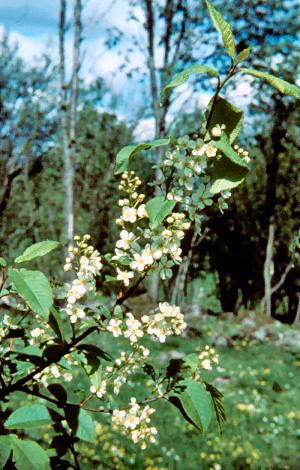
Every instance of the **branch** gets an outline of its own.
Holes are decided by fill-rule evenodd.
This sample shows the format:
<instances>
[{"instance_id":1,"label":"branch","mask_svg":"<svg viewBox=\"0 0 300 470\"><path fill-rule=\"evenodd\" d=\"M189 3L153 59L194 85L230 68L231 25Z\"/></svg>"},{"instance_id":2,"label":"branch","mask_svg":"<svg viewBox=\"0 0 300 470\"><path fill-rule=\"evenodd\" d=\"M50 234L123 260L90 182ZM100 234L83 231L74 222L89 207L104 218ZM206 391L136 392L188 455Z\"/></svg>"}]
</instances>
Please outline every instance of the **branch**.
<instances>
[{"instance_id":1,"label":"branch","mask_svg":"<svg viewBox=\"0 0 300 470\"><path fill-rule=\"evenodd\" d=\"M121 305L134 293L137 288L145 278L147 274L147 272L145 272L143 276L141 276L139 280L131 287L128 290L125 294L118 299L117 300L114 306L114 307L117 305Z\"/></svg>"},{"instance_id":2,"label":"branch","mask_svg":"<svg viewBox=\"0 0 300 470\"><path fill-rule=\"evenodd\" d=\"M271 294L275 293L282 285L284 283L287 276L289 272L294 266L292 263L290 263L286 266L285 270L281 276L281 277L277 284L271 288Z\"/></svg>"},{"instance_id":3,"label":"branch","mask_svg":"<svg viewBox=\"0 0 300 470\"><path fill-rule=\"evenodd\" d=\"M171 61L170 69L172 72L174 68L178 59L181 44L185 34L186 29L186 25L188 18L188 10L186 6L182 5L182 1L180 0L177 6L177 10L182 10L183 14L183 19L182 19L180 31L177 39L175 42L175 49L172 60Z\"/></svg>"},{"instance_id":4,"label":"branch","mask_svg":"<svg viewBox=\"0 0 300 470\"><path fill-rule=\"evenodd\" d=\"M98 330L98 326L91 327L76 338L73 339L70 343L66 343L62 350L54 357L45 361L43 365L39 367L29 374L24 377L13 384L1 389L0 394L0 400L4 399L7 396L16 391L21 390L26 383L33 379L36 375L44 370L52 364L56 363L62 359L66 355L71 351L71 349L88 336Z\"/></svg>"}]
</instances>

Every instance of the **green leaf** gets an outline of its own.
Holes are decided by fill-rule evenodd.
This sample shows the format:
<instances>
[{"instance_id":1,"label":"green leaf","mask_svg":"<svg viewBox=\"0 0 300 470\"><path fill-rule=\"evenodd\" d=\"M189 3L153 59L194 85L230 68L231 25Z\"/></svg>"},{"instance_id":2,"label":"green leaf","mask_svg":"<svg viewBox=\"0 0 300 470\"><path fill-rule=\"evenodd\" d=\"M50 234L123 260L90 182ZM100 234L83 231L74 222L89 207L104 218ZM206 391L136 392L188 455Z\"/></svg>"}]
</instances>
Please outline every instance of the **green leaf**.
<instances>
[{"instance_id":1,"label":"green leaf","mask_svg":"<svg viewBox=\"0 0 300 470\"><path fill-rule=\"evenodd\" d=\"M102 377L103 373L101 365L94 373L90 375L91 384L98 390L102 382Z\"/></svg>"},{"instance_id":2,"label":"green leaf","mask_svg":"<svg viewBox=\"0 0 300 470\"><path fill-rule=\"evenodd\" d=\"M115 175L120 174L127 170L129 166L129 162L131 157L142 150L146 150L157 147L170 144L170 137L165 139L160 139L154 140L148 143L139 144L133 145L129 145L122 148L118 153L116 157L116 164L114 173Z\"/></svg>"},{"instance_id":3,"label":"green leaf","mask_svg":"<svg viewBox=\"0 0 300 470\"><path fill-rule=\"evenodd\" d=\"M34 244L26 249L23 254L18 257L15 259L15 263L20 263L32 260L38 257L44 256L45 255L54 249L61 245L61 243L56 241L47 240L45 241L39 242Z\"/></svg>"},{"instance_id":4,"label":"green leaf","mask_svg":"<svg viewBox=\"0 0 300 470\"><path fill-rule=\"evenodd\" d=\"M70 405L65 406L64 409L65 418L69 427L74 435L75 435L78 429L79 424L79 420L80 406L78 405L68 404Z\"/></svg>"},{"instance_id":5,"label":"green leaf","mask_svg":"<svg viewBox=\"0 0 300 470\"><path fill-rule=\"evenodd\" d=\"M240 68L241 72L261 79L267 82L272 86L277 89L282 93L286 95L293 96L300 99L300 89L299 87L284 80L276 77L273 75L266 73L250 69Z\"/></svg>"},{"instance_id":6,"label":"green leaf","mask_svg":"<svg viewBox=\"0 0 300 470\"><path fill-rule=\"evenodd\" d=\"M210 67L196 64L186 69L175 76L161 91L161 100L165 94L167 90L177 87L185 83L189 78L192 74L207 74L214 77L219 77L219 72L216 70Z\"/></svg>"},{"instance_id":7,"label":"green leaf","mask_svg":"<svg viewBox=\"0 0 300 470\"><path fill-rule=\"evenodd\" d=\"M224 136L219 140L215 142L214 141L214 146L220 150L224 156L225 156L235 164L247 169L248 171L248 167L244 160L240 157L238 153L234 151L232 147L225 137Z\"/></svg>"},{"instance_id":8,"label":"green leaf","mask_svg":"<svg viewBox=\"0 0 300 470\"><path fill-rule=\"evenodd\" d=\"M159 226L166 216L169 215L176 204L176 201L171 201L167 200L162 196L157 196L146 203L146 210L150 219L150 223L153 229Z\"/></svg>"},{"instance_id":9,"label":"green leaf","mask_svg":"<svg viewBox=\"0 0 300 470\"><path fill-rule=\"evenodd\" d=\"M14 269L10 268L8 272L9 276L13 283L18 293L25 301L34 312L42 316L47 322L48 318L48 313L52 303L52 291L49 283L44 274L39 271L32 271L24 269Z\"/></svg>"},{"instance_id":10,"label":"green leaf","mask_svg":"<svg viewBox=\"0 0 300 470\"><path fill-rule=\"evenodd\" d=\"M227 158L223 157L219 160L216 160L214 164L212 176L212 185L210 191L213 195L224 191L232 189L242 183L248 173L247 169L237 165Z\"/></svg>"},{"instance_id":11,"label":"green leaf","mask_svg":"<svg viewBox=\"0 0 300 470\"><path fill-rule=\"evenodd\" d=\"M9 417L4 426L8 429L28 429L43 425L50 424L51 420L46 407L42 405L35 405L31 406L27 406L16 409Z\"/></svg>"},{"instance_id":12,"label":"green leaf","mask_svg":"<svg viewBox=\"0 0 300 470\"><path fill-rule=\"evenodd\" d=\"M67 393L63 386L57 383L52 383L54 384L51 384L47 387L49 392L60 402L62 403L66 403L67 401Z\"/></svg>"},{"instance_id":13,"label":"green leaf","mask_svg":"<svg viewBox=\"0 0 300 470\"><path fill-rule=\"evenodd\" d=\"M216 418L221 429L222 422L223 423L226 419L225 412L223 404L223 395L217 388L210 384L204 381L206 389L211 395L212 400L213 404L215 410Z\"/></svg>"},{"instance_id":14,"label":"green leaf","mask_svg":"<svg viewBox=\"0 0 300 470\"><path fill-rule=\"evenodd\" d=\"M6 267L7 265L7 261L4 259L6 258L0 257L0 266L2 267Z\"/></svg>"},{"instance_id":15,"label":"green leaf","mask_svg":"<svg viewBox=\"0 0 300 470\"><path fill-rule=\"evenodd\" d=\"M205 0L210 15L213 23L217 31L222 34L223 42L228 53L231 58L234 59L235 52L234 39L229 23L225 21L223 17L208 0Z\"/></svg>"},{"instance_id":16,"label":"green leaf","mask_svg":"<svg viewBox=\"0 0 300 470\"><path fill-rule=\"evenodd\" d=\"M9 435L7 436L0 436L0 468L2 468L3 469L9 456L12 449L12 443Z\"/></svg>"},{"instance_id":17,"label":"green leaf","mask_svg":"<svg viewBox=\"0 0 300 470\"><path fill-rule=\"evenodd\" d=\"M13 453L13 459L15 462L18 470L50 470L50 465L49 458L45 450L41 447L35 442L20 439L16 436L10 435L12 443Z\"/></svg>"},{"instance_id":18,"label":"green leaf","mask_svg":"<svg viewBox=\"0 0 300 470\"><path fill-rule=\"evenodd\" d=\"M81 344L83 345L79 345L75 348L79 351L83 351L89 353L95 354L95 355L100 357L106 360L107 361L111 361L112 359L112 357L107 353L97 346L96 346L92 344Z\"/></svg>"},{"instance_id":19,"label":"green leaf","mask_svg":"<svg viewBox=\"0 0 300 470\"><path fill-rule=\"evenodd\" d=\"M54 307L52 306L50 309L49 317L48 320L48 324L52 329L55 333L60 341L62 342L64 339L63 333L62 332L63 330L62 325L59 314L58 313Z\"/></svg>"},{"instance_id":20,"label":"green leaf","mask_svg":"<svg viewBox=\"0 0 300 470\"><path fill-rule=\"evenodd\" d=\"M194 353L190 353L183 358L184 363L194 371L196 371L199 367L199 354Z\"/></svg>"},{"instance_id":21,"label":"green leaf","mask_svg":"<svg viewBox=\"0 0 300 470\"><path fill-rule=\"evenodd\" d=\"M243 125L243 111L233 105L225 99L221 97L218 97L215 106L208 130L210 130L218 124L220 125L225 124L226 128L225 128L224 132L228 137L230 143L233 143L240 131ZM206 119L203 124L206 128L206 122L210 113L211 107L214 100L211 100L205 113Z\"/></svg>"},{"instance_id":22,"label":"green leaf","mask_svg":"<svg viewBox=\"0 0 300 470\"><path fill-rule=\"evenodd\" d=\"M184 418L193 425L204 434L207 430L213 414L213 408L211 396L206 390L205 385L197 382L191 379L187 379L179 383L185 386L185 389L181 392L172 393L169 399L181 412ZM178 399L180 403L179 406Z\"/></svg>"},{"instance_id":23,"label":"green leaf","mask_svg":"<svg viewBox=\"0 0 300 470\"><path fill-rule=\"evenodd\" d=\"M76 434L78 438L88 442L94 443L96 440L95 424L88 412L83 409L80 410L79 419L79 424L78 429Z\"/></svg>"},{"instance_id":24,"label":"green leaf","mask_svg":"<svg viewBox=\"0 0 300 470\"><path fill-rule=\"evenodd\" d=\"M242 61L248 57L251 51L252 47L248 47L240 52L235 59L234 62L235 65L239 64Z\"/></svg>"}]
</instances>

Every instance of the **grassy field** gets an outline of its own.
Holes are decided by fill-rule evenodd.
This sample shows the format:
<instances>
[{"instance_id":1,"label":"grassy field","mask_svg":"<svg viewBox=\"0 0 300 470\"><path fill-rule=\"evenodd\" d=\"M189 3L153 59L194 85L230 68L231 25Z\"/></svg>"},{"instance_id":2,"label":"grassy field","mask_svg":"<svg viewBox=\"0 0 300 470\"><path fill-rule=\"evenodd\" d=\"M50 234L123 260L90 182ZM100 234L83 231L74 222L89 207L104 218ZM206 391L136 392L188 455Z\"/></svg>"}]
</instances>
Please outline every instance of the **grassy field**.
<instances>
[{"instance_id":1,"label":"grassy field","mask_svg":"<svg viewBox=\"0 0 300 470\"><path fill-rule=\"evenodd\" d=\"M81 445L86 468L109 469L167 470L178 470L285 469L295 470L300 469L300 440L299 377L300 353L295 344L295 333L299 336L299 330L274 323L255 325L248 320L240 322L230 318L222 321L209 316L192 329L193 337L179 338L172 338L164 345L156 343L152 344L157 353L157 364L166 363L170 357L178 356L195 351L201 351L205 344L213 344L220 356L220 364L214 372L206 372L208 381L213 382L223 392L227 419L221 433L216 422L211 424L209 432L203 437L193 427L184 422L177 410L162 402L157 404L154 423L159 430L159 445L151 445L148 449L141 451L117 433L111 431L109 422L101 421L97 428L97 445L91 446ZM132 395L143 397L143 380L141 376L133 379L123 391L124 399ZM282 346L279 342L290 336L292 345ZM216 347L216 343L224 343Z\"/></svg>"}]
</instances>

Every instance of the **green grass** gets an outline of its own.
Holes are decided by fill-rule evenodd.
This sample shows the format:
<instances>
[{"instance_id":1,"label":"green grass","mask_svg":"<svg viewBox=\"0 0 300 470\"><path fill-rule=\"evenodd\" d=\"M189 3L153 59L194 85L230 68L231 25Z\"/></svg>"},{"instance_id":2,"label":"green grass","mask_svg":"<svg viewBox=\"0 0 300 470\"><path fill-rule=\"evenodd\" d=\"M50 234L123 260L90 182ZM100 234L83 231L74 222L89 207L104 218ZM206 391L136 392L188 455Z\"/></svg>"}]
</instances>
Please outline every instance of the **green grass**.
<instances>
[{"instance_id":1,"label":"green grass","mask_svg":"<svg viewBox=\"0 0 300 470\"><path fill-rule=\"evenodd\" d=\"M143 451L111 427L110 418L100 413L90 413L98 423L96 427L97 441L94 445L84 441L78 444L81 469L114 470L229 470L240 469L259 470L300 469L299 455L300 441L299 376L300 352L280 347L267 337L262 341L255 340L254 335L232 318L222 320L212 317L205 317L197 324L193 323L193 334L198 331L198 336L182 338L172 337L164 344L148 340L145 344L153 350L157 366L166 366L173 354L182 355L192 352L202 351L206 344L214 345L220 357L220 362L216 370L206 373L204 379L213 384L223 393L227 419L221 433L216 422L212 422L208 432L204 437L184 421L176 408L163 401L153 405L157 410L153 417L153 423L158 429L158 445L151 445ZM145 382L150 379L141 373L131 377L129 382L121 390L119 399L125 405L131 396L136 396L139 401L146 397ZM42 439L39 429L28 434L47 448L53 432L50 428L44 430ZM88 378L81 375L76 378L76 387L81 390L88 389L90 384ZM105 335L101 335L101 348L111 352L111 344L107 343ZM28 400L24 400L24 394L19 394L16 398L20 406L29 405ZM101 407L101 401L94 399L87 405L92 408ZM220 338L227 340L227 346L215 346ZM64 385L71 391L73 386L72 382ZM281 331L288 332L290 327L283 326ZM71 455L65 457L72 461ZM70 392L69 399L74 398Z\"/></svg>"}]
</instances>

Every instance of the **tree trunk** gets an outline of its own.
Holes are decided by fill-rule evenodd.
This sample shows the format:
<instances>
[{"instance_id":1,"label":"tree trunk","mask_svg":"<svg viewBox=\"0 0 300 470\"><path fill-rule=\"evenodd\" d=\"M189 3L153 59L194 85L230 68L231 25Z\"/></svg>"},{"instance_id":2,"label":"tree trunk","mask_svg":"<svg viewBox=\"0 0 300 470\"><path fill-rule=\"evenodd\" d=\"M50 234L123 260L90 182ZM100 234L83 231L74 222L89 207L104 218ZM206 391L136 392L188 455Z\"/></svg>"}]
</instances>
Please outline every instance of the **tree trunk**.
<instances>
[{"instance_id":1,"label":"tree trunk","mask_svg":"<svg viewBox=\"0 0 300 470\"><path fill-rule=\"evenodd\" d=\"M261 307L262 312L270 318L271 316L271 306L272 288L271 281L273 273L274 268L273 267L273 255L274 233L274 217L272 216L270 220L266 253L266 257L264 267L264 285L265 287L264 296L262 300Z\"/></svg>"},{"instance_id":2,"label":"tree trunk","mask_svg":"<svg viewBox=\"0 0 300 470\"><path fill-rule=\"evenodd\" d=\"M64 176L63 180L64 186L64 218L63 237L69 245L72 241L74 233L74 219L73 196L74 162L76 151L76 115L78 96L78 82L80 45L81 23L81 0L75 0L74 9L74 29L73 52L73 61L71 83L71 89L70 104L68 104L67 87L65 76L65 44L64 46L65 32L66 0L61 0L60 5L59 36L60 70L60 102L61 120L63 139L64 169Z\"/></svg>"}]
</instances>

